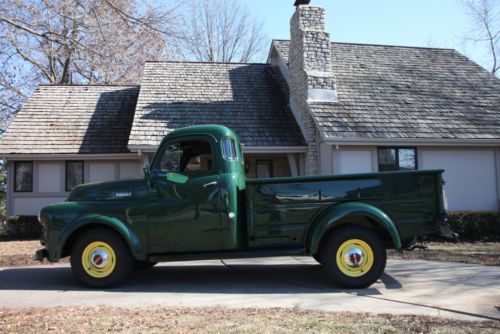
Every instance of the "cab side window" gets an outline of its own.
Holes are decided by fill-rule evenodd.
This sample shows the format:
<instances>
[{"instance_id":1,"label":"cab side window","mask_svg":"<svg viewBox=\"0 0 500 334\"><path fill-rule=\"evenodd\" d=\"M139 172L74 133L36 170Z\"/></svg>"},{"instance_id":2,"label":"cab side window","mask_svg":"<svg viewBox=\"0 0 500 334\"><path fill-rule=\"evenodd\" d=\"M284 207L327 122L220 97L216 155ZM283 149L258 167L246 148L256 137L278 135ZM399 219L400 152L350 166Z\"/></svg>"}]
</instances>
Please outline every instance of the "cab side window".
<instances>
[{"instance_id":1,"label":"cab side window","mask_svg":"<svg viewBox=\"0 0 500 334\"><path fill-rule=\"evenodd\" d=\"M164 174L171 172L181 173L190 176L201 176L213 174L214 171L212 150L210 142L203 140L190 140L188 141L182 141L168 144L165 148L162 156L157 167L159 173Z\"/></svg>"}]
</instances>

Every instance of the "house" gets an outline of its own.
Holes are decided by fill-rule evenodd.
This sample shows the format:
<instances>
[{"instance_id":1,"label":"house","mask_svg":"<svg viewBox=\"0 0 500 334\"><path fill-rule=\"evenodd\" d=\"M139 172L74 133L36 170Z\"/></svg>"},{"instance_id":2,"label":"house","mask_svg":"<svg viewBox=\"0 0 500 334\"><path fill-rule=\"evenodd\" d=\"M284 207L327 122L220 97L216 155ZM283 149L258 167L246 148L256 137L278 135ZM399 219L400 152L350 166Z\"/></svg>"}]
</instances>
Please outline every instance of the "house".
<instances>
[{"instance_id":1,"label":"house","mask_svg":"<svg viewBox=\"0 0 500 334\"><path fill-rule=\"evenodd\" d=\"M500 196L500 80L454 50L445 49L339 43L332 43L325 29L324 8L302 4L291 18L291 40L273 40L266 64L244 64L181 62L147 62L140 86L40 86L25 104L0 141L0 155L8 163L8 212L12 215L34 215L42 206L63 200L74 186L84 183L140 177L142 169L150 160L163 136L177 128L198 124L222 124L234 129L241 138L249 177L265 177L372 172L391 170L444 169L450 210L499 210Z\"/></svg>"}]
</instances>

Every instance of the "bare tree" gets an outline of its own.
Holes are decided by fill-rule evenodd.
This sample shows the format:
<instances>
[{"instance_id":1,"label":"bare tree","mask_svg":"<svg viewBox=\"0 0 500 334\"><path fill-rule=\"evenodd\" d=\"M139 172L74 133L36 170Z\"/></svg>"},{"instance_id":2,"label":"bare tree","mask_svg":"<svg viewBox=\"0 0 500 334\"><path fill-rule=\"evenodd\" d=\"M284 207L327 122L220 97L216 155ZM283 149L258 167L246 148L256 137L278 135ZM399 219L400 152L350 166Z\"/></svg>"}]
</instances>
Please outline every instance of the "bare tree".
<instances>
[{"instance_id":1,"label":"bare tree","mask_svg":"<svg viewBox=\"0 0 500 334\"><path fill-rule=\"evenodd\" d=\"M472 20L474 27L467 39L480 47L484 47L487 55L489 69L491 73L498 76L500 73L500 2L488 0L461 0L466 9L469 16Z\"/></svg>"},{"instance_id":2,"label":"bare tree","mask_svg":"<svg viewBox=\"0 0 500 334\"><path fill-rule=\"evenodd\" d=\"M145 61L184 58L206 61L246 62L260 57L265 47L261 24L250 15L246 7L241 7L235 0L161 0L0 0L0 111L4 122L19 109L23 101L40 83L59 84L82 83L138 83ZM178 8L187 2L182 11Z\"/></svg>"},{"instance_id":3,"label":"bare tree","mask_svg":"<svg viewBox=\"0 0 500 334\"><path fill-rule=\"evenodd\" d=\"M155 8L151 4L137 0L10 0L0 2L0 110L4 118L15 112L37 84L44 83L57 84L80 83L127 83L138 82L144 62L151 59L161 59L169 56L167 46L170 38L177 38L175 8L163 5L162 8Z\"/></svg>"},{"instance_id":4,"label":"bare tree","mask_svg":"<svg viewBox=\"0 0 500 334\"><path fill-rule=\"evenodd\" d=\"M184 20L184 32L181 41L185 58L213 62L217 61L224 62L246 62L254 60L262 56L262 52L266 46L266 39L263 33L261 22L251 16L247 8L240 5L236 0L190 0L187 4L186 16Z\"/></svg>"}]
</instances>

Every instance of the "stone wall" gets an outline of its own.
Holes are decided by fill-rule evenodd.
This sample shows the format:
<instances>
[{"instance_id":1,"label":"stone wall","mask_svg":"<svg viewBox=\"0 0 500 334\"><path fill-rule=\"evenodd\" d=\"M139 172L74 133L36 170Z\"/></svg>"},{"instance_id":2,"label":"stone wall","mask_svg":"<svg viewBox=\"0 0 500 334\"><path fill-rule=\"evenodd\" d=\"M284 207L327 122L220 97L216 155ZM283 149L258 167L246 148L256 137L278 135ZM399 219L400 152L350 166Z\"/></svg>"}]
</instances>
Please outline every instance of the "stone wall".
<instances>
[{"instance_id":1,"label":"stone wall","mask_svg":"<svg viewBox=\"0 0 500 334\"><path fill-rule=\"evenodd\" d=\"M325 10L321 7L303 5L297 8L290 22L291 32L291 39L289 55L290 96L291 104L298 108L302 117L304 136L308 143L308 150L306 154L305 169L306 175L317 175L319 171L319 133L310 111L311 93L316 90L335 92L335 80L332 70L332 59L329 34L325 29Z\"/></svg>"}]
</instances>

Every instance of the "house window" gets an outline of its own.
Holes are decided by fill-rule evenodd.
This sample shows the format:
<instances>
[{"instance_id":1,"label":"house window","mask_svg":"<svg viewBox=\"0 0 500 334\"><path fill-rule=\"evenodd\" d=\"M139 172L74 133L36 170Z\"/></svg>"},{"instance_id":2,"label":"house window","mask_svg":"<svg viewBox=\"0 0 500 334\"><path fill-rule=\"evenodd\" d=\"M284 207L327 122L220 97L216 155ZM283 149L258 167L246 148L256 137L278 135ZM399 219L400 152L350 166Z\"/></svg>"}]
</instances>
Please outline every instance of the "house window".
<instances>
[{"instance_id":1,"label":"house window","mask_svg":"<svg viewBox=\"0 0 500 334\"><path fill-rule=\"evenodd\" d=\"M65 185L65 189L67 192L71 191L75 187L84 183L84 161L66 161Z\"/></svg>"},{"instance_id":2,"label":"house window","mask_svg":"<svg viewBox=\"0 0 500 334\"><path fill-rule=\"evenodd\" d=\"M271 160L256 160L256 177L259 178L269 178L273 177L273 161Z\"/></svg>"},{"instance_id":3,"label":"house window","mask_svg":"<svg viewBox=\"0 0 500 334\"><path fill-rule=\"evenodd\" d=\"M378 148L378 166L380 172L386 171L413 170L417 170L416 149L414 148L402 148L388 147Z\"/></svg>"},{"instance_id":4,"label":"house window","mask_svg":"<svg viewBox=\"0 0 500 334\"><path fill-rule=\"evenodd\" d=\"M14 165L15 172L14 183L14 188L15 192L33 192L33 162L29 161L17 161Z\"/></svg>"}]
</instances>

